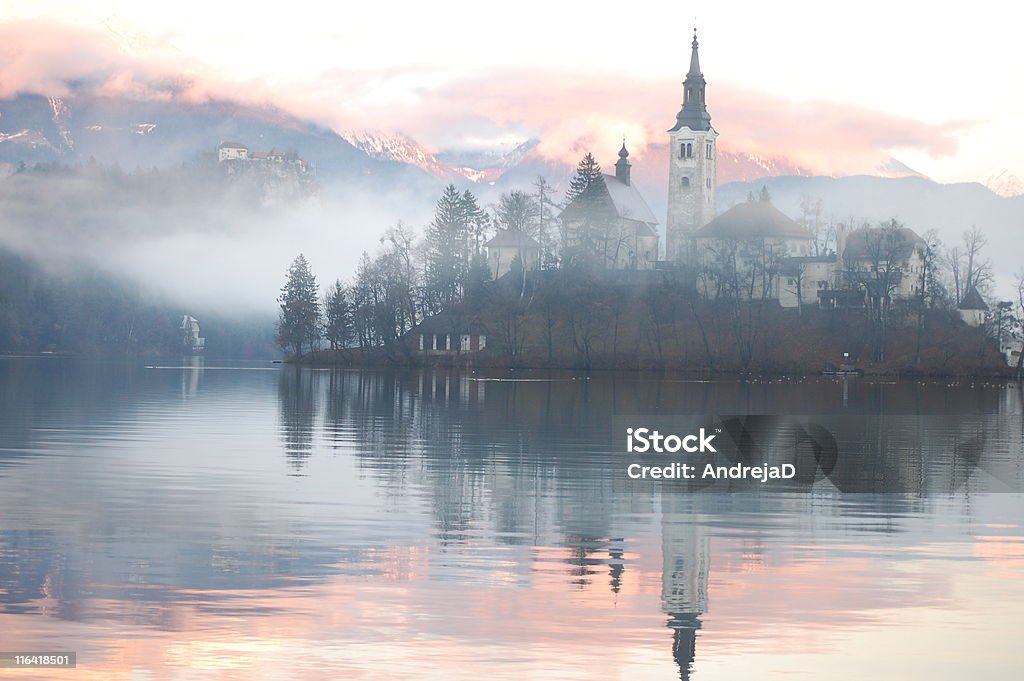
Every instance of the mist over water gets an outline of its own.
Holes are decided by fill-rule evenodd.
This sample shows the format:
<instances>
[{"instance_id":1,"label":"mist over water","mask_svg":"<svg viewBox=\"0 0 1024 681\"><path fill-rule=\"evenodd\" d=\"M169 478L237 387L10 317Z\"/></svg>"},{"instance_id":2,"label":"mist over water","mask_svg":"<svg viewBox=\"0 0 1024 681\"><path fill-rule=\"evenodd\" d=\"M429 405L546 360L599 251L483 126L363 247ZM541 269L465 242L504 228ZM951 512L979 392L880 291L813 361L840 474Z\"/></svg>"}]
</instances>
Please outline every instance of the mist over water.
<instances>
[{"instance_id":1,"label":"mist over water","mask_svg":"<svg viewBox=\"0 0 1024 681\"><path fill-rule=\"evenodd\" d=\"M58 278L96 270L131 282L176 306L231 316L275 313L278 294L290 261L304 252L323 284L352 276L362 251L375 251L386 228L401 220L417 227L427 222L434 197L400 189L389 191L339 182L328 183L314 196L263 205L225 185L222 192L190 198L187 192L169 186L166 196L113 190L110 183L88 178L55 176L16 182L7 177L0 203L0 248L28 256Z\"/></svg>"}]
</instances>

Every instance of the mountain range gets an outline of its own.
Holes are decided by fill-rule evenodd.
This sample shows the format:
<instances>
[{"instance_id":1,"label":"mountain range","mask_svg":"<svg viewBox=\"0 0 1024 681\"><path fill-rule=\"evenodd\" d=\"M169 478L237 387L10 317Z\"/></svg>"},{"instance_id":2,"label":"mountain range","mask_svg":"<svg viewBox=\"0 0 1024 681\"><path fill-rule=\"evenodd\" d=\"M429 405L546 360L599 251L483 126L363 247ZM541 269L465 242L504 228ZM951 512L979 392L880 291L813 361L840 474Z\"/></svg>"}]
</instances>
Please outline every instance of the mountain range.
<instances>
[{"instance_id":1,"label":"mountain range","mask_svg":"<svg viewBox=\"0 0 1024 681\"><path fill-rule=\"evenodd\" d=\"M403 134L362 131L336 132L270 107L251 107L228 101L185 102L151 101L81 95L67 98L22 95L0 101L0 163L12 170L17 164L42 162L83 163L92 158L103 164L117 163L126 170L187 164L212 154L222 140L246 143L252 150L292 149L311 162L322 184L352 186L383 191L399 185L422 197L422 208L429 209L443 182L471 187L485 202L494 201L503 189L527 186L541 174L559 191L564 190L574 167L541 156L535 138L497 150L435 150ZM769 158L750 153L719 150L719 208L726 208L766 184L780 207L791 215L797 214L802 196L820 197L827 213L842 219L853 217L874 221L896 216L921 233L935 227L948 242L975 224L989 233L994 257L1006 274L1020 268L1021 232L1024 221L1024 182L1008 171L993 174L986 186L979 183L943 184L932 181L892 158L871 176L821 177L785 158ZM650 145L633 164L633 179L657 215L664 215L667 145ZM609 171L617 150L595 153Z\"/></svg>"},{"instance_id":2,"label":"mountain range","mask_svg":"<svg viewBox=\"0 0 1024 681\"><path fill-rule=\"evenodd\" d=\"M516 184L511 179L532 178L540 173L556 179L570 176L573 170L572 166L543 158L537 150L540 140L529 139L503 149L466 151L445 150L433 151L407 135L360 130L343 133L345 139L374 158L409 163L442 180L463 180L483 184ZM718 155L718 176L721 184L754 180L764 177L787 176L810 176L814 174L811 170L783 157L767 157L752 153L736 152L720 149ZM878 175L896 177L920 174L891 158L889 163L879 167ZM667 145L655 143L644 152L647 167L653 158L661 158L667 154ZM640 175L657 177L666 163L656 163L659 169L652 173L646 167L637 171ZM614 158L616 148L602 155Z\"/></svg>"},{"instance_id":3,"label":"mountain range","mask_svg":"<svg viewBox=\"0 0 1024 681\"><path fill-rule=\"evenodd\" d=\"M338 133L271 107L252 107L221 99L198 103L77 95L68 98L22 95L0 101L0 163L83 162L92 157L101 162L146 168L185 163L210 152L222 141L239 141L255 149L285 148L295 150L314 164L320 177L373 177L383 179L407 179L467 182L474 184L515 186L543 174L556 186L574 170L570 165L544 158L538 151L539 140L527 139L504 148L477 150L433 149L400 132L353 130ZM766 177L815 175L812 170L784 157L771 157L723 148L719 150L719 183L744 182ZM648 147L636 169L637 176L660 184L665 146L657 143ZM1008 171L993 174L987 185L1003 197L1024 194L1024 182ZM892 157L874 173L884 178L921 175ZM611 164L617 150L594 150L596 157Z\"/></svg>"},{"instance_id":4,"label":"mountain range","mask_svg":"<svg viewBox=\"0 0 1024 681\"><path fill-rule=\"evenodd\" d=\"M68 98L23 95L0 101L0 162L8 165L58 162L67 164L84 163L91 158L102 164L118 164L125 169L177 166L213 154L218 144L226 140L244 143L254 150L295 150L314 165L319 176L331 179L369 178L393 182L413 180L428 183L430 176L413 163L376 158L357 148L333 131L269 107L244 106L230 101L210 101L195 103L81 95Z\"/></svg>"}]
</instances>

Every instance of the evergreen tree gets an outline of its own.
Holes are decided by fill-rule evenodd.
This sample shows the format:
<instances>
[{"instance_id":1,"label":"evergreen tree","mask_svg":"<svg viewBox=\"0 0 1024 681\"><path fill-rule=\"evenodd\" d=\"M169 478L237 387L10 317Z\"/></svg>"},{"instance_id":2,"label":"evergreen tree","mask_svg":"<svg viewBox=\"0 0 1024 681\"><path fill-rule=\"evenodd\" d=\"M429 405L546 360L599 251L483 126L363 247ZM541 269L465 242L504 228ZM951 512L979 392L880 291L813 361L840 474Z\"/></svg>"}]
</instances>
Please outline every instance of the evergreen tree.
<instances>
[{"instance_id":1,"label":"evergreen tree","mask_svg":"<svg viewBox=\"0 0 1024 681\"><path fill-rule=\"evenodd\" d=\"M468 271L464 288L464 297L467 301L474 302L478 302L482 300L482 296L485 284L492 280L491 271L488 265L486 256L481 254L473 257L469 271Z\"/></svg>"},{"instance_id":2,"label":"evergreen tree","mask_svg":"<svg viewBox=\"0 0 1024 681\"><path fill-rule=\"evenodd\" d=\"M324 337L328 342L332 350L345 349L353 336L353 319L346 288L338 279L328 291L324 303Z\"/></svg>"},{"instance_id":3,"label":"evergreen tree","mask_svg":"<svg viewBox=\"0 0 1024 681\"><path fill-rule=\"evenodd\" d=\"M443 309L455 302L460 298L470 263L468 248L470 234L466 219L467 209L471 208L464 195L460 194L454 185L449 184L445 189L436 206L434 218L426 231L425 239L427 292L435 309Z\"/></svg>"},{"instance_id":4,"label":"evergreen tree","mask_svg":"<svg viewBox=\"0 0 1024 681\"><path fill-rule=\"evenodd\" d=\"M317 283L304 256L300 254L292 263L289 268L287 281L281 290L277 340L278 346L287 351L292 351L294 355L301 356L304 351L312 350L316 344L319 337L320 309Z\"/></svg>"},{"instance_id":5,"label":"evergreen tree","mask_svg":"<svg viewBox=\"0 0 1024 681\"><path fill-rule=\"evenodd\" d=\"M579 163L566 196L568 206L563 215L563 225L567 232L563 246L566 250L565 259L571 263L588 267L604 263L614 216L601 168L589 151Z\"/></svg>"},{"instance_id":6,"label":"evergreen tree","mask_svg":"<svg viewBox=\"0 0 1024 681\"><path fill-rule=\"evenodd\" d=\"M466 251L467 262L476 256L482 253L482 247L490 227L490 219L487 213L480 207L474 194L470 190L465 190L462 195L462 217L469 242Z\"/></svg>"},{"instance_id":7,"label":"evergreen tree","mask_svg":"<svg viewBox=\"0 0 1024 681\"><path fill-rule=\"evenodd\" d=\"M595 189L605 189L604 178L599 165L589 151L578 164L576 173L570 182L570 187L566 195L567 202L571 203L577 199L588 194L596 194Z\"/></svg>"}]
</instances>

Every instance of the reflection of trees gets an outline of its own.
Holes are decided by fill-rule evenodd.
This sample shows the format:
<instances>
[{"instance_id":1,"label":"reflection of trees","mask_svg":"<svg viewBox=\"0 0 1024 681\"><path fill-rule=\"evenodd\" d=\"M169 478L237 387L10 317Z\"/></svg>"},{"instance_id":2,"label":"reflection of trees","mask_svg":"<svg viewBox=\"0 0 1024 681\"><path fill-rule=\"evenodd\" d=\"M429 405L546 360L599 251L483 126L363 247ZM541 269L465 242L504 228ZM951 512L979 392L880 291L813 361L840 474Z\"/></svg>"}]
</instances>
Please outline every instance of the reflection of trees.
<instances>
[{"instance_id":1,"label":"reflection of trees","mask_svg":"<svg viewBox=\"0 0 1024 681\"><path fill-rule=\"evenodd\" d=\"M631 497L613 489L614 462L608 448L612 414L813 414L959 413L965 401L983 413L999 413L998 394L965 387L923 388L919 385L821 380L786 380L767 383L733 381L699 383L634 375L600 376L578 381L571 375L555 375L549 380L491 380L469 373L427 370L419 372L350 372L331 374L324 427L328 441L352 449L361 469L378 480L383 492L395 499L422 498L433 517L434 538L442 551L463 551L475 543L559 547L556 561L569 583L581 589L604 588L617 594L628 568L621 519L632 513L650 516L657 500L648 496ZM661 495L663 608L673 638L672 651L684 679L691 673L702 614L706 611L710 558L708 518L733 523L783 509L805 513L804 496L781 501L769 495L665 494ZM903 426L886 429L884 420L871 432L863 430L863 419L850 420L862 429L836 433L838 438L859 437L865 453L851 460L859 480L881 480L922 491L924 453L942 451L947 433L920 432ZM892 520L920 510L923 500L901 495L864 497L856 503L881 520L861 523L869 531L900 532L901 524Z\"/></svg>"},{"instance_id":2,"label":"reflection of trees","mask_svg":"<svg viewBox=\"0 0 1024 681\"><path fill-rule=\"evenodd\" d=\"M291 464L297 469L301 469L312 452L313 430L317 405L316 393L318 388L319 372L288 367L280 372L278 388L280 415L280 431L286 454Z\"/></svg>"},{"instance_id":3,"label":"reflection of trees","mask_svg":"<svg viewBox=\"0 0 1024 681\"><path fill-rule=\"evenodd\" d=\"M978 402L978 409L995 409L999 398L976 390L952 399L951 391L924 390L916 384L881 385L869 382L845 384L824 380L696 383L645 376L611 375L580 381L568 374L535 381L488 380L473 374L430 370L418 372L342 372L330 374L323 428L331 446L353 448L359 466L382 482L384 493L398 500L413 491L426 497L443 545L471 542L474 528L487 527L499 543L523 544L547 529L557 529L565 539L560 545L583 554L575 569L587 568L588 554L605 549L596 545L615 533L611 519L625 499L612 489L614 464L608 449L611 414L645 413L690 414L850 413L855 414L955 412L964 399ZM881 421L873 441L861 436L862 456L849 459L858 482L883 479L906 489L926 480L919 454L942 449L942 435L893 429L889 433ZM282 419L289 451L298 457L309 454L314 400L313 375L282 375Z\"/></svg>"}]
</instances>

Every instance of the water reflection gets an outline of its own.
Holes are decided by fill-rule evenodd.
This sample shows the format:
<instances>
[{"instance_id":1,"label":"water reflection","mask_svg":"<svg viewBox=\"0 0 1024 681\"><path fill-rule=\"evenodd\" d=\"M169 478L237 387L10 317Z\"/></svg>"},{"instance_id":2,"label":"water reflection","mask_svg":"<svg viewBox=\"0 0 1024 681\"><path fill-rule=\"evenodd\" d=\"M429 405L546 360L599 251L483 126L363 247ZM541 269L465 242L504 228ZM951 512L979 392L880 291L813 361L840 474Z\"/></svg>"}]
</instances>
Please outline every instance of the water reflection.
<instances>
[{"instance_id":1,"label":"water reflection","mask_svg":"<svg viewBox=\"0 0 1024 681\"><path fill-rule=\"evenodd\" d=\"M618 413L815 413L979 415L974 424L1019 472L1024 435L1010 428L1021 411L1020 391L1003 385L883 384L824 380L698 383L638 376L494 376L445 372L231 371L198 363L172 370L0 362L0 626L6 647L78 649L81 678L125 678L144 671L185 678L332 678L357 676L582 678L592 676L596 659L607 677L713 679L787 676L813 670L815 678L845 678L863 649L882 659L923 653L918 668L879 668L877 678L959 678L958 664L980 655L1007 678L1024 671L1004 633L1016 631L1014 606L1024 595L1024 512L1019 494L979 494L971 480L928 478L926 462L970 456L944 447L974 435L956 430L867 433L886 450L915 451L894 469L880 453L872 469L913 487L913 494L780 493L769 489L730 494L624 493L611 478L610 417ZM937 650L917 637L948 641L956 624L956 642Z\"/></svg>"},{"instance_id":2,"label":"water reflection","mask_svg":"<svg viewBox=\"0 0 1024 681\"><path fill-rule=\"evenodd\" d=\"M700 616L707 611L710 563L710 543L704 525L685 508L682 496L665 494L662 498L662 590L661 595L664 612L668 615L668 627L673 631L672 654L680 672L680 679L689 679L695 659L697 632L701 627Z\"/></svg>"},{"instance_id":3,"label":"water reflection","mask_svg":"<svg viewBox=\"0 0 1024 681\"><path fill-rule=\"evenodd\" d=\"M278 383L278 392L280 408L281 437L286 455L292 467L300 471L313 448L313 430L317 407L318 383L319 373L299 370L288 366L281 372Z\"/></svg>"}]
</instances>

